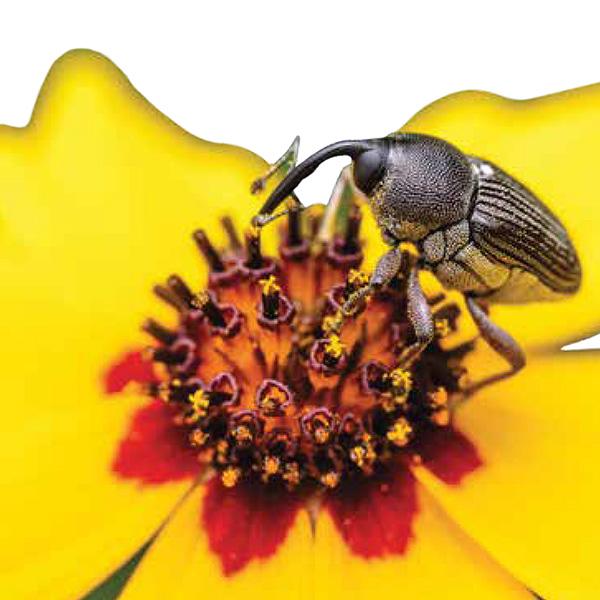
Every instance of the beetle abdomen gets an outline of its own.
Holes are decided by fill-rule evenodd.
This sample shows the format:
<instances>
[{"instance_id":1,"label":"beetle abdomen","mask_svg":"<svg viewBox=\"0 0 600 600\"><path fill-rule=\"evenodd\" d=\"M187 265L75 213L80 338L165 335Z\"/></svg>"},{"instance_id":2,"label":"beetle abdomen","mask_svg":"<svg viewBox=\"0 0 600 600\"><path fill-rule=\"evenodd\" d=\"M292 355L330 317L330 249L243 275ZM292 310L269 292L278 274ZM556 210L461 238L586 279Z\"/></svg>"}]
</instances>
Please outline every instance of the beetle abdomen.
<instances>
[{"instance_id":1,"label":"beetle abdomen","mask_svg":"<svg viewBox=\"0 0 600 600\"><path fill-rule=\"evenodd\" d=\"M473 212L470 218L471 234L478 248L491 259L508 266L517 268L533 276L550 291L559 294L572 294L578 290L581 280L581 269L577 254L564 227L551 211L526 188L496 166L476 158L470 158L478 173L479 186ZM511 290L504 290L509 296Z\"/></svg>"}]
</instances>

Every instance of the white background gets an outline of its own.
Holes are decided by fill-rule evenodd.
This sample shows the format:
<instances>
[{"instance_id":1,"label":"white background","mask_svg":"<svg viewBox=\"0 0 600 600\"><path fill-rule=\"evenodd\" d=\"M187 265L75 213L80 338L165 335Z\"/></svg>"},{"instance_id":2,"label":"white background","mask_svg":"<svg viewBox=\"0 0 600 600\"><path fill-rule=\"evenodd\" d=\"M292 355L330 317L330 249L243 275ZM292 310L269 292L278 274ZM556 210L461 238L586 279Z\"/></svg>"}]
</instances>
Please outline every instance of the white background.
<instances>
[{"instance_id":1,"label":"white background","mask_svg":"<svg viewBox=\"0 0 600 600\"><path fill-rule=\"evenodd\" d=\"M429 2L416 0L388 2L372 0L337 2L299 0L295 2L201 2L115 2L104 0L97 2L10 2L0 8L0 123L26 125L41 83L52 62L68 49L87 46L110 57L153 104L184 128L201 137L243 145L271 160L280 154L298 132L302 137L301 158L326 144L344 138L381 136L401 126L414 112L440 96L463 89L483 89L516 98L527 98L600 81L599 22L593 2L464 1ZM325 165L299 189L304 203L326 200L343 160Z\"/></svg>"}]
</instances>

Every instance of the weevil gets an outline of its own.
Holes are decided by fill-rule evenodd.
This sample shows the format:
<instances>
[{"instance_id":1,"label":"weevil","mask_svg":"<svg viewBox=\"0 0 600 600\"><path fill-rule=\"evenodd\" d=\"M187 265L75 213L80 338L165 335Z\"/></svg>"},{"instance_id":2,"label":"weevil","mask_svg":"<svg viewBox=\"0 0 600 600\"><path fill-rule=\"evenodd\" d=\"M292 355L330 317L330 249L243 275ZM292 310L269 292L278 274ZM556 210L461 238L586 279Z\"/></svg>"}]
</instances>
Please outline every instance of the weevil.
<instances>
[{"instance_id":1,"label":"weevil","mask_svg":"<svg viewBox=\"0 0 600 600\"><path fill-rule=\"evenodd\" d=\"M405 352L406 361L414 360L433 339L435 330L433 318L418 278L419 269L431 270L444 287L463 293L469 311L483 339L511 365L509 369L479 382L477 388L516 373L525 366L525 355L516 340L489 318L489 305L495 303L524 303L560 299L576 293L581 283L581 268L576 250L564 226L533 192L498 166L485 159L465 154L449 142L433 136L414 133L396 133L383 138L343 141L326 146L289 171L268 198L254 219L254 225L261 226L273 219L273 211L323 162L333 157L348 156L353 160L350 167L354 185L365 197L379 227L384 241L390 248L378 261L367 285L347 300L342 312L350 314L365 297L390 283L403 268L403 243L409 242L417 249L417 257L409 267L406 280L408 316L414 328L416 341Z\"/></svg>"}]
</instances>

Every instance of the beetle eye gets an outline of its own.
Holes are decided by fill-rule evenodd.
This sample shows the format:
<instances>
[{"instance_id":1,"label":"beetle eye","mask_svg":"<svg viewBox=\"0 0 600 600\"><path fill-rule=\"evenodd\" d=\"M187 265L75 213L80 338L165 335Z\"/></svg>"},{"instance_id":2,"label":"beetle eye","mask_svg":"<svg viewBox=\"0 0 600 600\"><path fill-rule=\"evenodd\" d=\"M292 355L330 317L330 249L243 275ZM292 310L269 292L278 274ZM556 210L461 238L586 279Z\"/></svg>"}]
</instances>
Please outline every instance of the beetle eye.
<instances>
[{"instance_id":1,"label":"beetle eye","mask_svg":"<svg viewBox=\"0 0 600 600\"><path fill-rule=\"evenodd\" d=\"M364 194L369 195L382 178L385 166L386 154L381 148L375 148L374 149L363 152L355 159L353 170L354 181L356 185Z\"/></svg>"}]
</instances>

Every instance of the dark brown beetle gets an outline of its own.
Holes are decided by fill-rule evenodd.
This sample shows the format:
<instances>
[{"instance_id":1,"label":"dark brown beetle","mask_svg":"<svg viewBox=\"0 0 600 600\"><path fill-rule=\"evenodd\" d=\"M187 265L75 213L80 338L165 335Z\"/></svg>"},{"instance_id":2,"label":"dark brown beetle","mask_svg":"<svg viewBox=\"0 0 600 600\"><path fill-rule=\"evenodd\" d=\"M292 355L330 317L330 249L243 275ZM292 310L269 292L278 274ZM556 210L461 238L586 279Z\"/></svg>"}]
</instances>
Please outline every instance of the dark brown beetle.
<instances>
[{"instance_id":1,"label":"dark brown beetle","mask_svg":"<svg viewBox=\"0 0 600 600\"><path fill-rule=\"evenodd\" d=\"M490 320L486 306L491 303L522 303L558 299L574 294L580 286L581 270L576 251L563 225L531 191L491 162L464 154L448 142L432 136L409 133L396 133L384 138L337 142L322 149L291 170L269 197L253 221L259 227L272 219L271 213L325 160L341 155L352 157L353 184L365 195L386 242L391 248L378 262L368 285L348 300L344 310L351 313L362 298L389 283L401 269L401 242L413 242L420 255L407 275L408 317L414 326L417 340L409 354L414 358L430 343L434 334L434 323L418 278L418 268L431 270L446 288L463 292L469 310L483 337L510 365L510 370L481 382L478 387L516 372L525 365L524 353L514 339Z\"/></svg>"}]
</instances>

